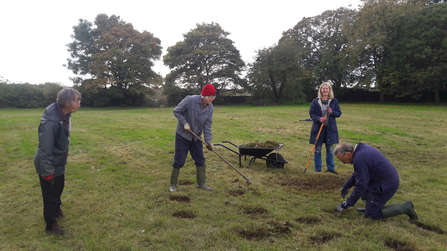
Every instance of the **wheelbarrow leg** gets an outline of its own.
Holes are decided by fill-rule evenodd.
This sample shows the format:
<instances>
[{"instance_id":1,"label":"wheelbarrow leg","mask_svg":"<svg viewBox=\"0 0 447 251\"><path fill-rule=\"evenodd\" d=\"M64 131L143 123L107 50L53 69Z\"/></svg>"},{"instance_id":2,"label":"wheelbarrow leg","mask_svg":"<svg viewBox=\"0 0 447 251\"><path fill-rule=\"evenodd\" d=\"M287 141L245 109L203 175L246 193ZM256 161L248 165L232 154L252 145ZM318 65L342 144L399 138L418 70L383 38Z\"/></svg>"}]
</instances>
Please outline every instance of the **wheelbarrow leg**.
<instances>
[{"instance_id":1,"label":"wheelbarrow leg","mask_svg":"<svg viewBox=\"0 0 447 251\"><path fill-rule=\"evenodd\" d=\"M255 162L256 158L257 157L252 157L249 163L249 165L253 164Z\"/></svg>"}]
</instances>

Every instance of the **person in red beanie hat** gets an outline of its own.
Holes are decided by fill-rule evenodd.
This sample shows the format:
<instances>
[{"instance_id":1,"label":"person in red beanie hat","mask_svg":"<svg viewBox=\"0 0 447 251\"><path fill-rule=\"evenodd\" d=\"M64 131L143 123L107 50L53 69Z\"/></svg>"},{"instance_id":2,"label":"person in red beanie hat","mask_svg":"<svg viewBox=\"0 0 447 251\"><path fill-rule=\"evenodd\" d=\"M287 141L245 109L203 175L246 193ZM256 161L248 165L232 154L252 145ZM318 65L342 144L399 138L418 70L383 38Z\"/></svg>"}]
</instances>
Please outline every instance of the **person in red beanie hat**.
<instances>
[{"instance_id":1,"label":"person in red beanie hat","mask_svg":"<svg viewBox=\"0 0 447 251\"><path fill-rule=\"evenodd\" d=\"M209 84L206 84L203 88L201 94L204 97L215 97L217 93L217 92L213 85Z\"/></svg>"},{"instance_id":2,"label":"person in red beanie hat","mask_svg":"<svg viewBox=\"0 0 447 251\"><path fill-rule=\"evenodd\" d=\"M205 177L206 169L202 143L199 139L195 138L191 132L193 132L200 137L203 131L207 149L211 151L213 150L211 142L212 136L212 132L211 128L213 112L213 102L216 96L217 92L213 85L207 83L203 88L200 95L191 95L187 96L174 108L173 112L178 121L176 129L175 148L174 160L172 166L172 171L170 181L170 192L177 192L177 184L180 168L184 167L188 151L195 162L196 168L197 187L206 190L211 191L212 189L205 184Z\"/></svg>"}]
</instances>

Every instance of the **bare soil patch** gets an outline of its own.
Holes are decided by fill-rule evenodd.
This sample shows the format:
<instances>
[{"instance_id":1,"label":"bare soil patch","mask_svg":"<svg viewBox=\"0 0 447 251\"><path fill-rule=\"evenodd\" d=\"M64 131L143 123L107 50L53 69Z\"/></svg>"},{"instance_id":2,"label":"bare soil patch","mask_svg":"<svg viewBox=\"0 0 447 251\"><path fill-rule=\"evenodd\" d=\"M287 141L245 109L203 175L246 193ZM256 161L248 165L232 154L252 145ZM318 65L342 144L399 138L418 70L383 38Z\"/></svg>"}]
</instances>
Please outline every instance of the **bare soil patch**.
<instances>
[{"instance_id":1,"label":"bare soil patch","mask_svg":"<svg viewBox=\"0 0 447 251\"><path fill-rule=\"evenodd\" d=\"M176 194L170 194L169 198L171 199L169 200L176 201L185 203L189 203L190 201L190 200L189 196Z\"/></svg>"},{"instance_id":2,"label":"bare soil patch","mask_svg":"<svg viewBox=\"0 0 447 251\"><path fill-rule=\"evenodd\" d=\"M413 224L414 224L419 227L425 230L431 231L440 234L446 234L446 232L442 229L440 227L427 224L425 224L419 221L414 220L410 222Z\"/></svg>"},{"instance_id":3,"label":"bare soil patch","mask_svg":"<svg viewBox=\"0 0 447 251\"><path fill-rule=\"evenodd\" d=\"M320 245L325 243L335 238L340 237L340 235L339 233L329 232L320 232L322 233L318 233L318 234L311 237L310 238L311 241L315 244Z\"/></svg>"},{"instance_id":4,"label":"bare soil patch","mask_svg":"<svg viewBox=\"0 0 447 251\"><path fill-rule=\"evenodd\" d=\"M267 209L261 207L255 206L246 206L242 209L244 209L244 213L246 214L255 215L260 215L266 213L267 213Z\"/></svg>"},{"instance_id":5,"label":"bare soil patch","mask_svg":"<svg viewBox=\"0 0 447 251\"><path fill-rule=\"evenodd\" d=\"M241 196L245 194L245 190L239 189L234 189L236 190L232 190L228 191L228 194L232 196Z\"/></svg>"},{"instance_id":6,"label":"bare soil patch","mask_svg":"<svg viewBox=\"0 0 447 251\"><path fill-rule=\"evenodd\" d=\"M385 241L385 245L390 248L396 251L411 251L418 250L410 243L406 242L390 238L386 240Z\"/></svg>"},{"instance_id":7,"label":"bare soil patch","mask_svg":"<svg viewBox=\"0 0 447 251\"><path fill-rule=\"evenodd\" d=\"M300 217L296 219L297 222L302 223L308 225L315 225L320 223L321 221L322 220L317 217L310 216L308 217Z\"/></svg>"},{"instance_id":8,"label":"bare soil patch","mask_svg":"<svg viewBox=\"0 0 447 251\"><path fill-rule=\"evenodd\" d=\"M270 237L272 235L271 232L264 228L257 228L259 229L251 230L241 230L239 231L239 235L244 238L250 240L259 240L261 239Z\"/></svg>"},{"instance_id":9,"label":"bare soil patch","mask_svg":"<svg viewBox=\"0 0 447 251\"><path fill-rule=\"evenodd\" d=\"M181 211L174 212L173 215L175 217L179 218L192 219L197 217L196 214L190 211L185 211L181 210Z\"/></svg>"},{"instance_id":10,"label":"bare soil patch","mask_svg":"<svg viewBox=\"0 0 447 251\"><path fill-rule=\"evenodd\" d=\"M281 235L290 234L292 231L290 227L291 224L288 222L282 222L270 221L265 226L254 229L246 230L248 229L241 230L237 230L237 231L241 237L250 240L259 240L273 236Z\"/></svg>"},{"instance_id":11,"label":"bare soil patch","mask_svg":"<svg viewBox=\"0 0 447 251\"><path fill-rule=\"evenodd\" d=\"M272 230L271 231L276 233L285 234L291 233L291 226L290 222L281 222L271 221L267 223L272 226Z\"/></svg>"},{"instance_id":12,"label":"bare soil patch","mask_svg":"<svg viewBox=\"0 0 447 251\"><path fill-rule=\"evenodd\" d=\"M191 185L196 184L194 182L187 180L179 180L178 183L180 185Z\"/></svg>"}]
</instances>

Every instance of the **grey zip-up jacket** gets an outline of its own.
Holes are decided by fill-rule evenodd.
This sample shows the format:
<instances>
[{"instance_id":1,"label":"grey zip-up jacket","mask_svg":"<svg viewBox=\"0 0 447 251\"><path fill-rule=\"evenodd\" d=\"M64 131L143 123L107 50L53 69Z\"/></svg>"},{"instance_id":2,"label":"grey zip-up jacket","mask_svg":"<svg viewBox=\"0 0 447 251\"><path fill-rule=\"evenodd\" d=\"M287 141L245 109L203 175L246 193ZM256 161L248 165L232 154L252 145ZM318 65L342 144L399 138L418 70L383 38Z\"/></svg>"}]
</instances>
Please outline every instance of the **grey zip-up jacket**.
<instances>
[{"instance_id":1,"label":"grey zip-up jacket","mask_svg":"<svg viewBox=\"0 0 447 251\"><path fill-rule=\"evenodd\" d=\"M49 176L52 174L56 177L65 173L65 166L67 161L69 144L69 129L63 125L63 121L60 117L57 108L57 103L53 103L47 107L41 117L41 122L38 129L39 144L34 159L34 163L36 171L38 174L44 177Z\"/></svg>"},{"instance_id":2,"label":"grey zip-up jacket","mask_svg":"<svg viewBox=\"0 0 447 251\"><path fill-rule=\"evenodd\" d=\"M203 129L204 135L204 139L206 143L210 144L212 139L212 132L211 128L213 112L213 104L207 105L202 111L201 95L191 95L186 97L174 108L173 112L178 121L176 132L178 134L189 141L193 140L197 140L192 134L184 130L184 124L189 123L191 129L194 133L200 137Z\"/></svg>"}]
</instances>

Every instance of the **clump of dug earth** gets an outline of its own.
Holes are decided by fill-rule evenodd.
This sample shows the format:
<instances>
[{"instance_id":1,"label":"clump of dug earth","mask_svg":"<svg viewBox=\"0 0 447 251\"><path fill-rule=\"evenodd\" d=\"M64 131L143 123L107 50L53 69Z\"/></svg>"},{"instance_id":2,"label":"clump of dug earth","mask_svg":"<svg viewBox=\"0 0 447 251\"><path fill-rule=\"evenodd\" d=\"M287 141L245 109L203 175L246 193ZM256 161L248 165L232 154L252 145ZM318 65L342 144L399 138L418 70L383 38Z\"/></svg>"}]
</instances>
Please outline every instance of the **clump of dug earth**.
<instances>
[{"instance_id":1,"label":"clump of dug earth","mask_svg":"<svg viewBox=\"0 0 447 251\"><path fill-rule=\"evenodd\" d=\"M249 143L239 146L241 147L258 148L275 148L279 147L280 144L274 141L271 141L261 142L255 141L257 142Z\"/></svg>"}]
</instances>

